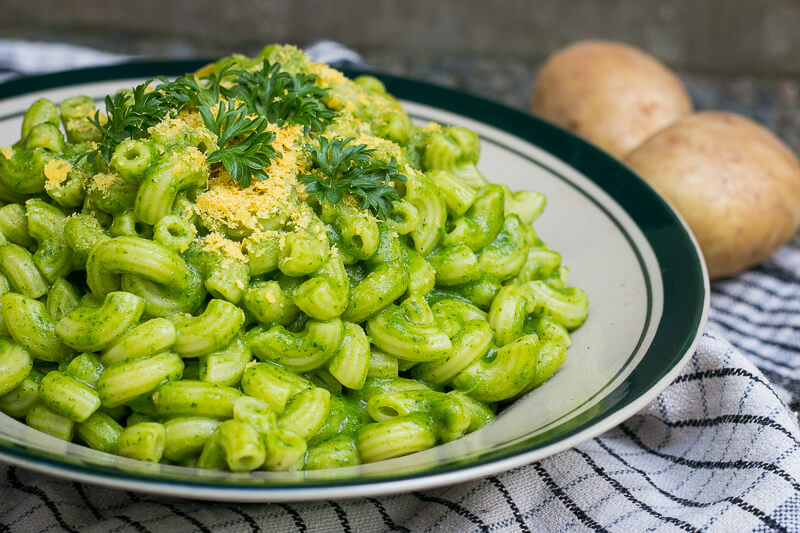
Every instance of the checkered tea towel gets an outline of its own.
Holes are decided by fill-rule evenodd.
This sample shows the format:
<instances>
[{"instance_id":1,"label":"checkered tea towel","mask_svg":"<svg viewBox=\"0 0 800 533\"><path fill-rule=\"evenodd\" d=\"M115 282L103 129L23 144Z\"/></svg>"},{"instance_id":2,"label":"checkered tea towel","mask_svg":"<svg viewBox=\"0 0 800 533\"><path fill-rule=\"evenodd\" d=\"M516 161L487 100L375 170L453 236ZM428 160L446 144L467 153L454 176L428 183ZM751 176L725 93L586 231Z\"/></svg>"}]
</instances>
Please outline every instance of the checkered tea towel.
<instances>
[{"instance_id":1,"label":"checkered tea towel","mask_svg":"<svg viewBox=\"0 0 800 533\"><path fill-rule=\"evenodd\" d=\"M70 531L79 533L122 531L182 533L220 531L232 532L393 531L409 532L670 531L800 531L800 431L794 411L800 403L800 249L787 245L762 265L732 279L713 284L709 325L693 357L679 377L652 404L618 427L590 441L539 462L484 479L438 489L386 497L298 504L224 504L178 500L97 487L36 474L17 467L0 466L0 532Z\"/></svg>"}]
</instances>

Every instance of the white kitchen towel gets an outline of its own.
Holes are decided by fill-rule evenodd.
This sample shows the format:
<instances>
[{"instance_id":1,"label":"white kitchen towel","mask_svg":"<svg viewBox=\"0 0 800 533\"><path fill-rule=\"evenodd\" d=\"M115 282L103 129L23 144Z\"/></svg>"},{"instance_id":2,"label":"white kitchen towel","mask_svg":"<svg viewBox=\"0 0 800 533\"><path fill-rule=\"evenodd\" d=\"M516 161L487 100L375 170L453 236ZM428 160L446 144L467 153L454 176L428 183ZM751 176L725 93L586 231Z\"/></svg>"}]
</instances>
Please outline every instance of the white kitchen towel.
<instances>
[{"instance_id":1,"label":"white kitchen towel","mask_svg":"<svg viewBox=\"0 0 800 533\"><path fill-rule=\"evenodd\" d=\"M434 490L377 498L292 504L224 504L179 500L102 488L50 477L9 466L0 466L0 532L72 531L77 532L138 531L200 532L425 531L439 532L500 531L800 531L800 431L794 411L800 403L800 249L787 245L761 266L726 281L713 283L710 322L694 356L678 378L647 408L608 433L548 459L485 479Z\"/></svg>"},{"instance_id":2,"label":"white kitchen towel","mask_svg":"<svg viewBox=\"0 0 800 533\"><path fill-rule=\"evenodd\" d=\"M91 48L61 43L53 43L0 39L0 82L24 75L37 74L77 68L112 64L122 62L130 59L134 56L119 55L101 51Z\"/></svg>"},{"instance_id":3,"label":"white kitchen towel","mask_svg":"<svg viewBox=\"0 0 800 533\"><path fill-rule=\"evenodd\" d=\"M113 64L135 59L137 56L115 54L90 48L63 43L55 43L0 39L0 82L25 75L38 74L87 67ZM306 51L313 60L319 62L355 65L364 65L361 57L354 51L334 41L322 40L309 46Z\"/></svg>"}]
</instances>

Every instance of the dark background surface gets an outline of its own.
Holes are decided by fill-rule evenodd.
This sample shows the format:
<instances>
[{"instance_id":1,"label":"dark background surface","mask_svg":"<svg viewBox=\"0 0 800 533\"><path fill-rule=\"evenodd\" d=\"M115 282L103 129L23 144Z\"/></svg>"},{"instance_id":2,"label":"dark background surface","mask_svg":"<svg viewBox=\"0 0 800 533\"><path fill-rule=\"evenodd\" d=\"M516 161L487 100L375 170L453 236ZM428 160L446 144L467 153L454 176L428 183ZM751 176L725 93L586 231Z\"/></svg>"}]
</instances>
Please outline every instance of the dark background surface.
<instances>
[{"instance_id":1,"label":"dark background surface","mask_svg":"<svg viewBox=\"0 0 800 533\"><path fill-rule=\"evenodd\" d=\"M496 0L348 0L330 1L308 0L139 0L135 2L111 0L0 0L0 38L71 42L112 52L162 58L215 57L237 52L253 54L270 42L286 42L304 46L320 39L334 39L356 50L373 68L454 87L527 110L530 88L539 64L553 51L576 40L591 38L615 39L641 47L675 69L688 85L697 109L723 109L743 113L773 130L799 152L800 145L800 0Z\"/></svg>"}]
</instances>

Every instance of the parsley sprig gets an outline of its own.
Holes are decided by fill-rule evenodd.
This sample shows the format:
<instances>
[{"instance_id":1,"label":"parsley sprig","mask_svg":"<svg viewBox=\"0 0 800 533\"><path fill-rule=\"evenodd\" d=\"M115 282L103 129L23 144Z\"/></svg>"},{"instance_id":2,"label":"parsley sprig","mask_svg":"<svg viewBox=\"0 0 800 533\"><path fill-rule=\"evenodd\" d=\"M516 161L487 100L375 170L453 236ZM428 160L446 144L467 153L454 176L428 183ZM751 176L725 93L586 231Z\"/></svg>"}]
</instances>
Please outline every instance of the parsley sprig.
<instances>
[{"instance_id":1,"label":"parsley sprig","mask_svg":"<svg viewBox=\"0 0 800 533\"><path fill-rule=\"evenodd\" d=\"M105 160L109 161L117 145L129 138L137 139L146 136L148 128L161 122L175 107L162 91L148 90L152 79L134 87L132 91L121 91L115 94L114 98L106 95L105 102L107 120L103 121L98 110L89 120L102 134L97 150L86 154L90 162L97 158L98 151Z\"/></svg>"},{"instance_id":2,"label":"parsley sprig","mask_svg":"<svg viewBox=\"0 0 800 533\"><path fill-rule=\"evenodd\" d=\"M314 135L319 144L318 148L310 144L305 147L313 162L314 171L301 177L300 182L306 185L305 193L315 195L320 202L326 200L334 204L339 203L347 192L362 200L361 208L370 210L385 219L389 217L393 202L400 199L396 189L389 184L393 182L406 182L406 177L398 171L394 157L389 163L375 158L374 151L363 144L356 145L350 144L354 137L328 139L322 136Z\"/></svg>"},{"instance_id":3,"label":"parsley sprig","mask_svg":"<svg viewBox=\"0 0 800 533\"><path fill-rule=\"evenodd\" d=\"M275 140L275 133L265 130L268 121L263 117L252 118L247 115L247 109L241 105L237 107L234 101L232 99L220 101L216 117L208 105L201 105L198 110L207 128L218 136L218 148L207 156L208 163L221 163L228 170L232 179L243 187L249 187L253 178L266 179L267 175L263 168L270 166L273 159L282 156L273 147L271 143Z\"/></svg>"},{"instance_id":4,"label":"parsley sprig","mask_svg":"<svg viewBox=\"0 0 800 533\"><path fill-rule=\"evenodd\" d=\"M213 106L223 97L230 97L232 93L221 84L222 80L233 73L232 69L233 64L229 63L217 73L213 73L206 77L199 78L192 74L187 74L171 82L164 77L159 77L160 84L156 89L164 92L168 100L178 109L191 105L198 108L202 105Z\"/></svg>"},{"instance_id":5,"label":"parsley sprig","mask_svg":"<svg viewBox=\"0 0 800 533\"><path fill-rule=\"evenodd\" d=\"M209 163L221 163L229 172L232 178L243 187L250 186L253 178L267 179L265 170L276 157L282 156L271 147L276 135L264 130L269 122L281 126L286 123L303 125L306 134L313 130L320 133L336 114L323 103L328 91L316 85L317 76L310 74L291 74L281 69L280 65L264 59L261 70L251 72L236 68L232 62L218 72L203 78L188 74L171 82L163 77L158 78L161 83L151 88L152 79L135 87L132 91L123 91L105 98L107 120L102 120L99 110L90 121L103 134L96 150L87 152L86 157L91 163L99 154L108 162L119 144L129 138L137 139L146 137L148 128L157 124L169 116L175 116L183 107L192 106L199 111L207 128L218 136L218 149L206 156ZM374 179L368 174L358 180L360 190L371 190ZM363 201L378 208L373 198L380 198L382 193L379 188ZM219 105L216 115L212 112L212 107Z\"/></svg>"},{"instance_id":6,"label":"parsley sprig","mask_svg":"<svg viewBox=\"0 0 800 533\"><path fill-rule=\"evenodd\" d=\"M304 125L305 134L311 130L322 131L326 125L336 114L324 105L323 100L327 95L327 90L315 85L316 75L300 73L294 75L282 70L279 63L270 64L269 60L263 59L262 69L250 72L242 70L235 71L234 83L231 87L229 95L244 102L251 113L263 116L270 122L275 123L281 126L285 123Z\"/></svg>"}]
</instances>

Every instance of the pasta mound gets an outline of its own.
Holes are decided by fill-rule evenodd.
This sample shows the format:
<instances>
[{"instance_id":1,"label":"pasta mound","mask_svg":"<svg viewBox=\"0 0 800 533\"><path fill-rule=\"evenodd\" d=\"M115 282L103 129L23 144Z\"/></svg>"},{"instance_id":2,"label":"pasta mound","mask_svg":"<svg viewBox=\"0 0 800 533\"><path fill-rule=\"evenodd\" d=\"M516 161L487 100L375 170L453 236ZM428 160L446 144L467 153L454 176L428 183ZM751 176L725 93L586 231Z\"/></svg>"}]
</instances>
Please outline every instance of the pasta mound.
<instances>
[{"instance_id":1,"label":"pasta mound","mask_svg":"<svg viewBox=\"0 0 800 533\"><path fill-rule=\"evenodd\" d=\"M535 389L557 371L571 342L570 333L588 317L588 299L582 290L571 286L560 256L539 239L531 225L545 206L542 194L490 183L479 169L480 137L462 126L416 125L376 77L350 79L328 65L314 64L294 46L267 46L259 57L231 56L171 82L144 83L105 99L106 114L97 114L94 99L77 95L57 104L41 98L24 115L20 142L0 151L0 301L0 360L0 410L48 434L132 459L238 472L315 470L351 466L405 455L460 438L492 421L499 406Z\"/></svg>"}]
</instances>

